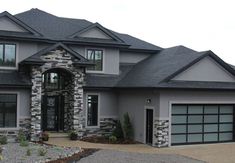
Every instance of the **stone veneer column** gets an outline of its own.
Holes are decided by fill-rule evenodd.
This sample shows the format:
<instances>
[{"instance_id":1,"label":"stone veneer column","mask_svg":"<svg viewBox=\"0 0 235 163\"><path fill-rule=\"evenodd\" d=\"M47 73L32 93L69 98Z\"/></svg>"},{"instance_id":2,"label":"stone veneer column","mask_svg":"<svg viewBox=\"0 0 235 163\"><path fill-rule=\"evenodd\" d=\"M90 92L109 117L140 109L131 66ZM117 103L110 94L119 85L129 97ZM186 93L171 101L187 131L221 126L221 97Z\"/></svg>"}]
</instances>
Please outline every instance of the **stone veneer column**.
<instances>
[{"instance_id":1,"label":"stone veneer column","mask_svg":"<svg viewBox=\"0 0 235 163\"><path fill-rule=\"evenodd\" d=\"M31 140L34 141L38 141L39 135L41 131L41 96L42 78L42 74L40 69L41 68L37 66L33 66L31 69L32 91L31 89Z\"/></svg>"},{"instance_id":2,"label":"stone veneer column","mask_svg":"<svg viewBox=\"0 0 235 163\"><path fill-rule=\"evenodd\" d=\"M161 147L167 147L169 144L169 120L163 120L155 119L154 122L154 135L153 142L154 146Z\"/></svg>"},{"instance_id":3,"label":"stone veneer column","mask_svg":"<svg viewBox=\"0 0 235 163\"><path fill-rule=\"evenodd\" d=\"M74 96L73 119L73 126L75 130L81 131L85 126L85 112L83 108L83 87L82 89L84 79L84 75L81 70L76 70L78 71L74 72Z\"/></svg>"},{"instance_id":4,"label":"stone veneer column","mask_svg":"<svg viewBox=\"0 0 235 163\"><path fill-rule=\"evenodd\" d=\"M83 135L84 131L85 123L85 116L83 108L83 88L82 88L84 80L84 76L83 69L74 66L71 55L64 50L57 49L48 53L40 58L45 61L45 64L41 66L32 66L31 69L32 86L31 99L31 141L38 141L39 135L41 131L41 105L42 77L42 73L53 68L61 68L67 70L73 74L72 85L73 88L71 92L67 93L69 94L71 93L73 97L70 99L69 97L70 103L71 109L70 107L67 114L66 112L67 123L66 129L74 129L78 131Z\"/></svg>"}]
</instances>

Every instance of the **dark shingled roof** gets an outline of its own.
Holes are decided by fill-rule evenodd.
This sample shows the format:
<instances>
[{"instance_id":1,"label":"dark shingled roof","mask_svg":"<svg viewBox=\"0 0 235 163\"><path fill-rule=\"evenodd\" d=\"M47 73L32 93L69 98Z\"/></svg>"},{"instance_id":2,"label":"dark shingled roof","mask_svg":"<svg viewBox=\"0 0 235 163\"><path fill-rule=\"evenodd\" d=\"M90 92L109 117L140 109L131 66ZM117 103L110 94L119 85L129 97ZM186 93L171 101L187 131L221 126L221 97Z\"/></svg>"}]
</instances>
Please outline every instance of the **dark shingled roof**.
<instances>
[{"instance_id":1,"label":"dark shingled roof","mask_svg":"<svg viewBox=\"0 0 235 163\"><path fill-rule=\"evenodd\" d=\"M120 65L120 74L118 75L99 74L86 74L86 84L85 88L87 87L104 88L111 88L115 87L118 82L132 69L134 65L132 64L124 64Z\"/></svg>"},{"instance_id":2,"label":"dark shingled roof","mask_svg":"<svg viewBox=\"0 0 235 163\"><path fill-rule=\"evenodd\" d=\"M26 76L22 74L15 70L10 71L9 69L9 71L5 70L1 70L3 71L0 71L0 87L28 87L30 88L32 84L29 78Z\"/></svg>"},{"instance_id":3,"label":"dark shingled roof","mask_svg":"<svg viewBox=\"0 0 235 163\"><path fill-rule=\"evenodd\" d=\"M127 71L119 76L113 76L105 75L107 76L95 75L93 74L88 76L88 81L86 87L102 87L125 88L188 88L195 89L193 88L210 89L235 89L235 83L230 83L226 84L225 82L205 82L195 81L197 82L189 81L175 81L169 80L205 57L209 56L217 62L229 72L235 76L235 71L227 64L223 61L211 51L199 52L193 50L183 46L177 46L171 48L165 49L158 53L152 55L146 59L140 62L135 65L130 66Z\"/></svg>"},{"instance_id":4,"label":"dark shingled roof","mask_svg":"<svg viewBox=\"0 0 235 163\"><path fill-rule=\"evenodd\" d=\"M58 17L40 10L38 9L31 9L31 10L15 15L16 17L25 23L29 26L37 31L38 31L46 38L54 40L75 41L84 41L91 42L92 40L91 40L87 38L72 38L68 37L71 36L77 32L81 31L91 26L97 25L97 23L93 23L83 19L74 19ZM93 43L94 42L101 43L119 44L122 45L131 46L128 48L132 49L149 50L155 51L162 50L162 48L149 43L128 35L115 32L103 27L102 26L98 24L98 26L103 28L105 30L112 35L116 37L116 41L109 39L111 40L105 40L93 39Z\"/></svg>"},{"instance_id":5,"label":"dark shingled roof","mask_svg":"<svg viewBox=\"0 0 235 163\"><path fill-rule=\"evenodd\" d=\"M174 73L178 70L187 65L194 60L204 54L205 53L200 53L188 48L187 48L183 46L177 46L171 48L165 49L158 53L153 55L142 61L133 67L133 68L117 85L117 87L157 87L160 82Z\"/></svg>"}]
</instances>

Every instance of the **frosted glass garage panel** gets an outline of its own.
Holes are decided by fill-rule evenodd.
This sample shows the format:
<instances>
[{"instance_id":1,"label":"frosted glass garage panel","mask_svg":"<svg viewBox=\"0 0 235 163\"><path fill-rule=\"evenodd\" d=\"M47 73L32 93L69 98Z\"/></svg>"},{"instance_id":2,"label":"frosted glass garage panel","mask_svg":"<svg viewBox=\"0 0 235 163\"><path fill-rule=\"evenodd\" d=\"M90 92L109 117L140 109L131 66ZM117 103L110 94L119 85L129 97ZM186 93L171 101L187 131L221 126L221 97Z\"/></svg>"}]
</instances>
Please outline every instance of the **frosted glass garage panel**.
<instances>
[{"instance_id":1,"label":"frosted glass garage panel","mask_svg":"<svg viewBox=\"0 0 235 163\"><path fill-rule=\"evenodd\" d=\"M233 140L233 134L231 133L220 133L219 136L220 141L229 141Z\"/></svg>"},{"instance_id":2,"label":"frosted glass garage panel","mask_svg":"<svg viewBox=\"0 0 235 163\"><path fill-rule=\"evenodd\" d=\"M177 133L186 133L186 125L172 125L171 130L172 134Z\"/></svg>"},{"instance_id":3,"label":"frosted glass garage panel","mask_svg":"<svg viewBox=\"0 0 235 163\"><path fill-rule=\"evenodd\" d=\"M188 125L188 132L191 133L195 133L202 132L202 125Z\"/></svg>"},{"instance_id":4,"label":"frosted glass garage panel","mask_svg":"<svg viewBox=\"0 0 235 163\"><path fill-rule=\"evenodd\" d=\"M233 124L220 124L220 131L224 132L227 131L233 131Z\"/></svg>"},{"instance_id":5,"label":"frosted glass garage panel","mask_svg":"<svg viewBox=\"0 0 235 163\"><path fill-rule=\"evenodd\" d=\"M220 115L220 122L233 122L233 115Z\"/></svg>"},{"instance_id":6,"label":"frosted glass garage panel","mask_svg":"<svg viewBox=\"0 0 235 163\"><path fill-rule=\"evenodd\" d=\"M218 121L218 115L204 115L204 123L217 123Z\"/></svg>"},{"instance_id":7,"label":"frosted glass garage panel","mask_svg":"<svg viewBox=\"0 0 235 163\"><path fill-rule=\"evenodd\" d=\"M189 105L188 108L188 114L203 114L203 106L201 105Z\"/></svg>"},{"instance_id":8,"label":"frosted glass garage panel","mask_svg":"<svg viewBox=\"0 0 235 163\"><path fill-rule=\"evenodd\" d=\"M173 124L186 123L187 117L188 116L172 116L172 122Z\"/></svg>"},{"instance_id":9,"label":"frosted glass garage panel","mask_svg":"<svg viewBox=\"0 0 235 163\"><path fill-rule=\"evenodd\" d=\"M202 142L202 136L203 138L202 134L189 134L188 137L188 141L189 143L198 142Z\"/></svg>"},{"instance_id":10,"label":"frosted glass garage panel","mask_svg":"<svg viewBox=\"0 0 235 163\"><path fill-rule=\"evenodd\" d=\"M172 135L171 138L171 143L186 143L186 135Z\"/></svg>"},{"instance_id":11,"label":"frosted glass garage panel","mask_svg":"<svg viewBox=\"0 0 235 163\"><path fill-rule=\"evenodd\" d=\"M204 108L204 114L218 114L218 105L205 105Z\"/></svg>"},{"instance_id":12,"label":"frosted glass garage panel","mask_svg":"<svg viewBox=\"0 0 235 163\"><path fill-rule=\"evenodd\" d=\"M218 132L218 124L205 124L204 127L204 132Z\"/></svg>"},{"instance_id":13,"label":"frosted glass garage panel","mask_svg":"<svg viewBox=\"0 0 235 163\"><path fill-rule=\"evenodd\" d=\"M207 133L209 134L204 134L204 142L217 141L218 141L218 134L216 133Z\"/></svg>"},{"instance_id":14,"label":"frosted glass garage panel","mask_svg":"<svg viewBox=\"0 0 235 163\"><path fill-rule=\"evenodd\" d=\"M172 114L187 114L187 106L185 105L173 105L172 108Z\"/></svg>"},{"instance_id":15,"label":"frosted glass garage panel","mask_svg":"<svg viewBox=\"0 0 235 163\"><path fill-rule=\"evenodd\" d=\"M203 116L201 115L189 115L188 118L188 123L202 123L203 121Z\"/></svg>"},{"instance_id":16,"label":"frosted glass garage panel","mask_svg":"<svg viewBox=\"0 0 235 163\"><path fill-rule=\"evenodd\" d=\"M232 115L233 111L233 106L231 105L223 105L225 106L221 105L220 108L220 113L231 113Z\"/></svg>"}]
</instances>

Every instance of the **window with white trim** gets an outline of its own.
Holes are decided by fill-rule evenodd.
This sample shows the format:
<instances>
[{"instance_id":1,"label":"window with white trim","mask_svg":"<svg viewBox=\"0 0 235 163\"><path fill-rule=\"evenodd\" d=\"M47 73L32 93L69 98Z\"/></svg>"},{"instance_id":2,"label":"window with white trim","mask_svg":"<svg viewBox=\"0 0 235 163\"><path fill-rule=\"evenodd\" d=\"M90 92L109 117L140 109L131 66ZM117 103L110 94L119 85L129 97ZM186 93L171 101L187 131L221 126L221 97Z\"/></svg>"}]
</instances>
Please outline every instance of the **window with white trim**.
<instances>
[{"instance_id":1,"label":"window with white trim","mask_svg":"<svg viewBox=\"0 0 235 163\"><path fill-rule=\"evenodd\" d=\"M17 126L17 95L15 94L0 94L0 128L13 128Z\"/></svg>"},{"instance_id":2,"label":"window with white trim","mask_svg":"<svg viewBox=\"0 0 235 163\"><path fill-rule=\"evenodd\" d=\"M102 71L103 69L103 50L93 49L87 49L86 56L86 58L90 61L94 63L94 66L88 67L87 70L92 71Z\"/></svg>"},{"instance_id":3,"label":"window with white trim","mask_svg":"<svg viewBox=\"0 0 235 163\"><path fill-rule=\"evenodd\" d=\"M87 126L98 126L98 95L88 95L87 98Z\"/></svg>"},{"instance_id":4,"label":"window with white trim","mask_svg":"<svg viewBox=\"0 0 235 163\"><path fill-rule=\"evenodd\" d=\"M7 67L15 67L16 65L16 44L10 44L4 43L0 43L0 66Z\"/></svg>"}]
</instances>

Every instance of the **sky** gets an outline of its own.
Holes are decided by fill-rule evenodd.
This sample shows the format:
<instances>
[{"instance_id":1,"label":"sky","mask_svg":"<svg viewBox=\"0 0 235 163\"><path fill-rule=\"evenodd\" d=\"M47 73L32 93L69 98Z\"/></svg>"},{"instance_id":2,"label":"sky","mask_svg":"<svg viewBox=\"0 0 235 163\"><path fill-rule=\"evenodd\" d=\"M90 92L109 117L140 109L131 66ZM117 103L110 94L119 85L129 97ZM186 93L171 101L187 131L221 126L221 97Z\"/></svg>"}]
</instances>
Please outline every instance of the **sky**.
<instances>
[{"instance_id":1,"label":"sky","mask_svg":"<svg viewBox=\"0 0 235 163\"><path fill-rule=\"evenodd\" d=\"M216 54L227 62L235 65L235 54L234 50L235 44L235 0L19 0L1 0L0 12L7 11L13 14L19 13L33 8L37 8L58 16L63 17L86 19L92 22L98 22L105 27L121 33L126 33L161 47L165 48L179 45L183 45L198 51L212 50Z\"/></svg>"}]
</instances>

